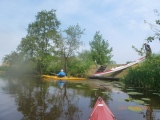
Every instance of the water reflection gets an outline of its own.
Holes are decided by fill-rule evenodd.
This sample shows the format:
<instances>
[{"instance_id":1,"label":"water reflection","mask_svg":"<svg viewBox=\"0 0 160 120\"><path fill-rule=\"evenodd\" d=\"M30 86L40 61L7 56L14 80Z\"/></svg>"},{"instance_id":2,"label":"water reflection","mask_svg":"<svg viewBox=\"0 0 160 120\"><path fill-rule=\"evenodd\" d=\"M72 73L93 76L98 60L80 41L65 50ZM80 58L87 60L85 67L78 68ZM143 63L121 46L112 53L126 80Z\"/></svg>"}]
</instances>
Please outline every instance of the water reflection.
<instances>
[{"instance_id":1,"label":"water reflection","mask_svg":"<svg viewBox=\"0 0 160 120\"><path fill-rule=\"evenodd\" d=\"M115 88L111 89L112 84L116 83L106 82L97 80L91 81L93 80L79 81L62 81L57 80L51 82L43 81L39 78L31 76L33 77L27 77L0 79L0 97L1 97L0 101L1 105L0 112L0 120L9 120L12 118L8 117L13 114L12 119L19 120L78 120L87 120L89 117L93 107L98 97L101 96L107 104L115 116L119 120L133 120L138 119L146 120L159 119L159 111L154 111L156 106L158 107L159 103L159 96L152 96L148 93L144 93L144 97L148 97L151 98L150 105L148 109L141 112L133 112L126 109L120 110L119 107L128 106L141 106L133 102L127 102L123 99L130 97L124 92L120 92ZM140 96L136 95L133 95L132 98L136 99L140 99Z\"/></svg>"},{"instance_id":2,"label":"water reflection","mask_svg":"<svg viewBox=\"0 0 160 120\"><path fill-rule=\"evenodd\" d=\"M58 80L57 82L59 87L62 88L63 88L66 82L65 80Z\"/></svg>"},{"instance_id":3,"label":"water reflection","mask_svg":"<svg viewBox=\"0 0 160 120\"><path fill-rule=\"evenodd\" d=\"M33 81L36 79L32 80L30 79L28 80L22 80L23 78L20 80L17 79L5 81L7 86L3 87L3 91L15 97L15 99L17 106L17 110L21 112L23 115L22 120L33 120L37 119L42 120L55 120L59 119L74 120L78 120L81 118L82 114L82 110L80 109L79 108L77 104L79 100L79 96L77 96L76 91L77 90L67 90L64 81L60 81L59 80L58 85L54 84L54 83L50 85L50 83L44 83L37 80L37 82ZM60 88L64 87L64 89ZM60 85L60 87L57 86Z\"/></svg>"}]
</instances>

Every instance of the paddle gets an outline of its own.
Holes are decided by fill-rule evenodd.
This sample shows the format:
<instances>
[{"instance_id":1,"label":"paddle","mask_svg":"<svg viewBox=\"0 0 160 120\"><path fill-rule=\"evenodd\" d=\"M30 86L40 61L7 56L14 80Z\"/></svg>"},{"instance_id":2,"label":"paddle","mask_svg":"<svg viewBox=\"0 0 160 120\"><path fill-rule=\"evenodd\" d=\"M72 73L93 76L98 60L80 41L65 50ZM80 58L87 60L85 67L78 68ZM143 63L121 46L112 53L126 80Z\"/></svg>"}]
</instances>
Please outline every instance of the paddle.
<instances>
[{"instance_id":1,"label":"paddle","mask_svg":"<svg viewBox=\"0 0 160 120\"><path fill-rule=\"evenodd\" d=\"M50 73L50 76L57 76L57 74L55 73Z\"/></svg>"},{"instance_id":2,"label":"paddle","mask_svg":"<svg viewBox=\"0 0 160 120\"><path fill-rule=\"evenodd\" d=\"M50 76L56 76L60 78L62 77L66 77L64 76L59 76L55 73L50 73Z\"/></svg>"}]
</instances>

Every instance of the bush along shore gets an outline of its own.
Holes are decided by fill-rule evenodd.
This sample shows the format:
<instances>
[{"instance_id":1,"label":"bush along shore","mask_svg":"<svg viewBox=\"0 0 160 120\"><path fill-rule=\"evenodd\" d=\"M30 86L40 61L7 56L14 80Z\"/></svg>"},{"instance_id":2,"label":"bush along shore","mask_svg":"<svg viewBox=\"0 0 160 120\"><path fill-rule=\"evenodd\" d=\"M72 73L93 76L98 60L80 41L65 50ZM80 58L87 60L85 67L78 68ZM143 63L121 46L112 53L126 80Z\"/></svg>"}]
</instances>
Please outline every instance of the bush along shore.
<instances>
[{"instance_id":1,"label":"bush along shore","mask_svg":"<svg viewBox=\"0 0 160 120\"><path fill-rule=\"evenodd\" d=\"M156 55L155 54L153 55L149 58L148 58L143 62L139 64L139 65L135 67L131 67L128 71L128 72L123 79L124 83L125 81L126 86L131 86L144 88L142 89L146 90L153 89L159 91L160 91L160 54Z\"/></svg>"}]
</instances>

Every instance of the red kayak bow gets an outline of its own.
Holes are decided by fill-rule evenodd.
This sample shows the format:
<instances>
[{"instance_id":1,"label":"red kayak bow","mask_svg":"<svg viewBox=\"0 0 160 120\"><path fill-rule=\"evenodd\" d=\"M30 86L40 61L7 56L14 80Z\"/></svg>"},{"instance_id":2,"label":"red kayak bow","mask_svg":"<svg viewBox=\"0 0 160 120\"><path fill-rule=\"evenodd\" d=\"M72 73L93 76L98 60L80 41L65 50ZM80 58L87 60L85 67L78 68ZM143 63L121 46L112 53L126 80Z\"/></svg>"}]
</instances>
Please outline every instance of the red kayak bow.
<instances>
[{"instance_id":1,"label":"red kayak bow","mask_svg":"<svg viewBox=\"0 0 160 120\"><path fill-rule=\"evenodd\" d=\"M89 118L89 120L115 120L115 118L111 111L110 110L107 106L103 99L100 97L98 97L98 98L95 105L94 106L94 107Z\"/></svg>"}]
</instances>

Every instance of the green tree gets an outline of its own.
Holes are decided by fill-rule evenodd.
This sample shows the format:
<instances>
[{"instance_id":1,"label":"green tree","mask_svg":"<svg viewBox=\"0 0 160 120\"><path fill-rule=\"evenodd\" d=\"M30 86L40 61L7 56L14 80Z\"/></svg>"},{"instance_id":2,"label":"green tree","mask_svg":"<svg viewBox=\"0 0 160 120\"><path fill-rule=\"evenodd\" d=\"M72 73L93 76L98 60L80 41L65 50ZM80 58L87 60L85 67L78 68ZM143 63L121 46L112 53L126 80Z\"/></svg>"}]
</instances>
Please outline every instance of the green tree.
<instances>
[{"instance_id":1,"label":"green tree","mask_svg":"<svg viewBox=\"0 0 160 120\"><path fill-rule=\"evenodd\" d=\"M77 24L78 25L73 25L69 26L65 31L64 29L64 32L66 36L64 38L62 34L61 33L61 38L59 38L58 45L59 57L61 58L63 65L64 68L67 73L67 67L68 59L72 57L75 57L76 52L77 52L82 44L83 44L81 40L81 35L85 34L84 33L84 30L81 30L80 26Z\"/></svg>"},{"instance_id":2,"label":"green tree","mask_svg":"<svg viewBox=\"0 0 160 120\"><path fill-rule=\"evenodd\" d=\"M102 36L99 31L97 32L96 32L94 36L93 41L89 42L91 49L91 51L92 59L98 63L96 64L102 64L100 65L108 63L111 61L112 56L111 51L112 53L112 46L110 49L109 46L108 39L106 42L102 37Z\"/></svg>"},{"instance_id":3,"label":"green tree","mask_svg":"<svg viewBox=\"0 0 160 120\"><path fill-rule=\"evenodd\" d=\"M6 71L7 74L14 75L21 75L19 74L23 75L21 74L25 73L23 74L32 73L34 72L35 74L35 71L33 71L35 68L34 62L26 60L27 59L23 59L23 54L13 51L12 53L11 51L11 54L5 55L4 59L3 57L3 63L6 67L5 71Z\"/></svg>"},{"instance_id":4,"label":"green tree","mask_svg":"<svg viewBox=\"0 0 160 120\"><path fill-rule=\"evenodd\" d=\"M3 57L3 64L5 64L9 66L14 66L18 65L21 61L22 60L22 56L18 53L16 51L12 51L14 52L11 52L11 54L5 55L4 59Z\"/></svg>"},{"instance_id":5,"label":"green tree","mask_svg":"<svg viewBox=\"0 0 160 120\"><path fill-rule=\"evenodd\" d=\"M82 51L78 54L78 58L84 61L90 61L95 62L92 60L91 51L87 50L84 50Z\"/></svg>"},{"instance_id":6,"label":"green tree","mask_svg":"<svg viewBox=\"0 0 160 120\"><path fill-rule=\"evenodd\" d=\"M53 55L54 47L57 43L57 40L59 36L57 31L59 27L60 23L57 18L56 16L56 12L55 10L47 11L43 10L45 11L38 12L37 16L36 17L36 21L28 25L27 33L28 31L28 33L26 37L22 39L21 43L20 44L17 49L19 51L23 53L25 58L32 60L34 59L35 62L38 70L41 74L42 73L46 62L48 63L50 59L48 59L48 56L51 56L52 53Z\"/></svg>"},{"instance_id":7,"label":"green tree","mask_svg":"<svg viewBox=\"0 0 160 120\"><path fill-rule=\"evenodd\" d=\"M91 52L88 50L84 50L80 52L79 51L77 58L76 56L73 60L73 57L70 61L69 59L68 66L69 75L74 76L80 77L84 77L88 76L88 71L94 63L93 59L92 61Z\"/></svg>"},{"instance_id":8,"label":"green tree","mask_svg":"<svg viewBox=\"0 0 160 120\"><path fill-rule=\"evenodd\" d=\"M77 59L81 60L86 67L86 70L90 69L91 66L95 64L95 63L92 58L91 51L89 50L85 50L81 51L78 55Z\"/></svg>"},{"instance_id":9,"label":"green tree","mask_svg":"<svg viewBox=\"0 0 160 120\"><path fill-rule=\"evenodd\" d=\"M21 52L24 56L25 60L26 59L32 60L31 59L33 60L36 56L36 51L37 53L36 49L37 51L36 47L37 49L36 42L36 37L32 36L25 36L27 37L23 38L22 39L19 46L18 45L17 50Z\"/></svg>"}]
</instances>

